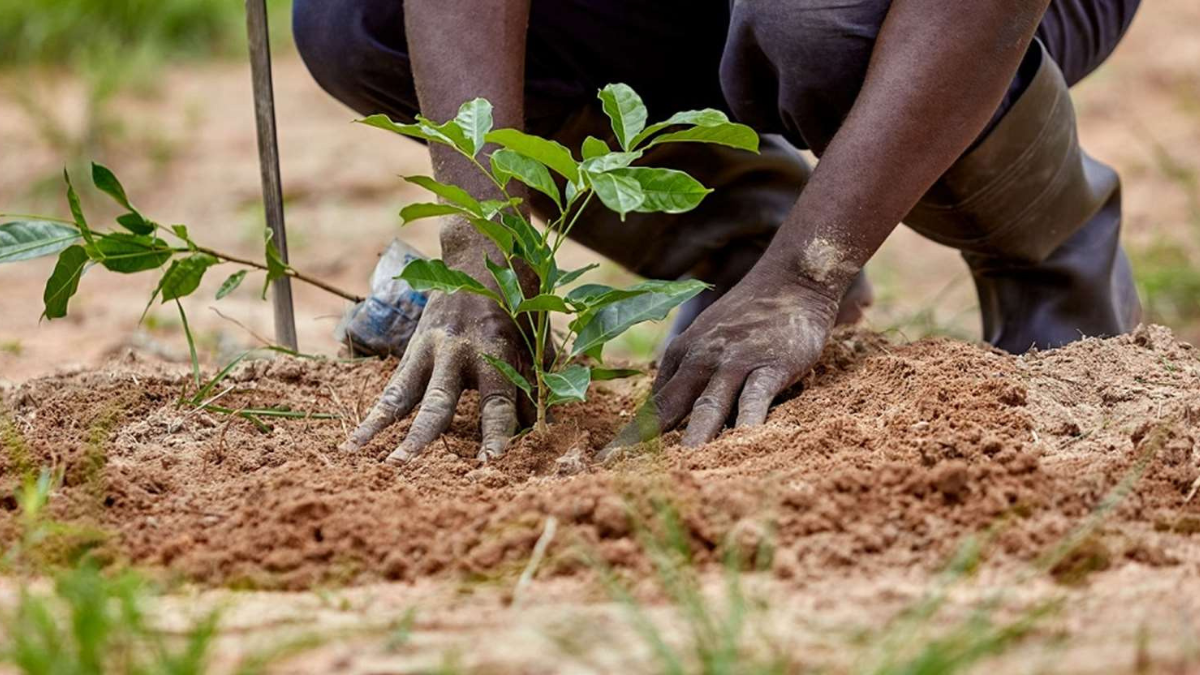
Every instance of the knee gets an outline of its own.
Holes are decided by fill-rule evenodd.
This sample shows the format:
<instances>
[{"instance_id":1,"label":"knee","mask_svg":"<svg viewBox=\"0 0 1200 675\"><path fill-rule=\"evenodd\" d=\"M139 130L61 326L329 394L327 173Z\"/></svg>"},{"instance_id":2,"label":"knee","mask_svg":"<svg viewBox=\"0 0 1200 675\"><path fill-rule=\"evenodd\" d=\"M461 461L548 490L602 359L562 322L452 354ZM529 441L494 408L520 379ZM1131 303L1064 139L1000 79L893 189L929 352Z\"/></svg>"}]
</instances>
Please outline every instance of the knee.
<instances>
[{"instance_id":1,"label":"knee","mask_svg":"<svg viewBox=\"0 0 1200 675\"><path fill-rule=\"evenodd\" d=\"M372 64L378 48L369 32L366 2L362 0L293 0L293 37L297 50L313 78L326 92L362 114L380 112L369 95L373 69Z\"/></svg>"},{"instance_id":2,"label":"knee","mask_svg":"<svg viewBox=\"0 0 1200 675\"><path fill-rule=\"evenodd\" d=\"M722 65L722 82L730 105L737 116L760 120L766 113L777 117L778 130L820 153L828 143L853 104L862 85L878 31L891 0L832 1L828 0L740 0L732 11L730 48ZM762 104L772 105L772 111L757 110Z\"/></svg>"},{"instance_id":3,"label":"knee","mask_svg":"<svg viewBox=\"0 0 1200 675\"><path fill-rule=\"evenodd\" d=\"M293 36L296 48L314 79L324 89L338 98L342 83L352 79L357 65L354 58L354 45L346 22L350 20L349 3L336 0L295 0L293 7Z\"/></svg>"}]
</instances>

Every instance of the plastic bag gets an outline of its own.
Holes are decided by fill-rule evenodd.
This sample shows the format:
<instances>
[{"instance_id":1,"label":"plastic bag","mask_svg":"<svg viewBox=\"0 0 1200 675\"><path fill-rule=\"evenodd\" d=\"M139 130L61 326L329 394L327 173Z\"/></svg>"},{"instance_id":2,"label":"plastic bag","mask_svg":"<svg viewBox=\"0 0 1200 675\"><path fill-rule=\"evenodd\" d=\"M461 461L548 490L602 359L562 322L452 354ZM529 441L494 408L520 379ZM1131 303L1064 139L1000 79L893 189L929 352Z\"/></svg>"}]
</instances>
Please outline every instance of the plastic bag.
<instances>
[{"instance_id":1,"label":"plastic bag","mask_svg":"<svg viewBox=\"0 0 1200 675\"><path fill-rule=\"evenodd\" d=\"M371 277L371 292L365 301L350 308L334 332L335 339L347 346L352 356L379 355L402 355L411 339L428 299L427 294L415 290L404 280L396 278L410 261L426 258L422 254L398 239L394 239L383 253Z\"/></svg>"}]
</instances>

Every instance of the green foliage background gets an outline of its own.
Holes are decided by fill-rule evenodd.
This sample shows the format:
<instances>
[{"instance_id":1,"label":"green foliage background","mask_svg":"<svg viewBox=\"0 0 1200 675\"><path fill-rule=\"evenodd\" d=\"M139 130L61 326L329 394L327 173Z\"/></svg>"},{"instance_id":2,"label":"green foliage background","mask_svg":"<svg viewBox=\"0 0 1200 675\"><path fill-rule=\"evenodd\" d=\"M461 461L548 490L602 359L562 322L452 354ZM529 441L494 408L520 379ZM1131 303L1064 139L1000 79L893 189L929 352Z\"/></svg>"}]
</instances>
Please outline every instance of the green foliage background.
<instances>
[{"instance_id":1,"label":"green foliage background","mask_svg":"<svg viewBox=\"0 0 1200 675\"><path fill-rule=\"evenodd\" d=\"M244 5L240 0L0 0L0 66L39 64L73 65L98 53L132 47L149 48L167 57L202 57L239 54L245 42ZM286 33L290 0L268 0L274 30L281 36Z\"/></svg>"}]
</instances>

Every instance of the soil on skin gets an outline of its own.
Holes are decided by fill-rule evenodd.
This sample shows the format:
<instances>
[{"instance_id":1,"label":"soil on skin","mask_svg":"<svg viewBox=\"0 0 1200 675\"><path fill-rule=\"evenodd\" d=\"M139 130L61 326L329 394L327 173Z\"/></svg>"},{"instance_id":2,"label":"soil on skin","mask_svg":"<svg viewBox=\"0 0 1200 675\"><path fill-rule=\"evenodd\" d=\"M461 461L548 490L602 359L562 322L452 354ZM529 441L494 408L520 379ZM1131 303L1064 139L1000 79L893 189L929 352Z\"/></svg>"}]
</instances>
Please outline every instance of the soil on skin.
<instances>
[{"instance_id":1,"label":"soil on skin","mask_svg":"<svg viewBox=\"0 0 1200 675\"><path fill-rule=\"evenodd\" d=\"M5 393L0 419L5 431L0 494L11 495L22 470L38 466L61 467L65 483L51 504L55 518L108 533L99 550L116 561L174 570L201 584L280 589L458 575L485 579L523 568L550 514L560 525L539 575L544 577L588 571L593 555L635 575L650 568L637 539L657 500L670 500L679 511L699 562L715 562L727 543L749 553L770 544L772 570L803 585L828 576L939 566L971 533L991 532L995 560L1033 561L1050 551L1124 479L1137 482L1080 551L1055 565L1054 575L1067 582L1132 561L1156 567L1176 565L1200 523L1200 500L1190 498L1200 472L1200 353L1161 327L1144 327L1128 337L1084 341L1059 350L1016 358L983 347L939 338L899 346L869 332L839 332L814 370L760 428L731 430L700 450L681 449L677 432L608 468L590 465L590 455L609 440L650 386L647 379L600 388L589 403L563 408L547 436L530 435L516 441L505 456L485 465L477 461L477 399L465 396L449 434L399 471L380 462L405 434L408 420L395 426L358 455L341 454L335 449L381 389L395 362L256 361L240 367L220 404L232 408L286 405L294 410L341 413L343 421L280 421L265 435L247 422L176 407L188 379L127 358L101 371L63 374L30 381ZM11 541L17 525L15 499L0 500L0 540Z\"/></svg>"}]
</instances>

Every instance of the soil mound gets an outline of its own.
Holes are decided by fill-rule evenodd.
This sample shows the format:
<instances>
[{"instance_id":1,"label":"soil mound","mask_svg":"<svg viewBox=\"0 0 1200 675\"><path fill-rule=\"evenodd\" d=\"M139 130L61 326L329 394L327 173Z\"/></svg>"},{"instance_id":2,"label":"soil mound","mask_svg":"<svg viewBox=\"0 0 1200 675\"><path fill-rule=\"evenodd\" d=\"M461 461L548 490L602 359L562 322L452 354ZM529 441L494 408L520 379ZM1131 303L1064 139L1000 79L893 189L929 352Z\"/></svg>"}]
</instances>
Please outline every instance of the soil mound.
<instances>
[{"instance_id":1,"label":"soil mound","mask_svg":"<svg viewBox=\"0 0 1200 675\"><path fill-rule=\"evenodd\" d=\"M293 411L336 412L342 420L283 420L266 434L248 422L177 406L188 379L127 358L97 372L66 373L32 381L6 393L0 415L0 494L11 495L24 471L41 466L57 466L65 476L50 509L57 520L107 532L98 551L120 562L169 568L203 584L294 589L318 585L457 574L480 580L508 576L522 569L550 514L560 525L540 574L574 574L602 559L635 575L649 569L639 538L655 528L654 510L669 501L677 511L697 561L718 562L724 545L774 552L767 560L779 575L807 584L825 575L913 566L931 569L941 564L969 533L988 531L997 560L1028 561L1046 553L1124 480L1133 487L1088 542L1085 571L1133 562L1174 565L1200 525L1200 500L1192 499L1200 472L1200 354L1160 327L1144 327L1128 337L1084 341L1059 350L1014 357L977 345L936 338L897 346L874 333L838 332L815 369L758 429L730 430L697 451L680 448L676 433L609 468L592 466L589 457L613 435L649 388L646 379L601 388L590 402L564 408L548 436L523 436L503 457L484 466L473 459L479 440L475 396L465 396L449 434L399 471L380 462L407 431L403 421L356 456L335 449L367 409L394 367L392 362L255 361L240 367L220 403L232 409L286 405ZM15 499L0 499L0 537L11 542L17 528ZM1065 580L1080 569L1069 559L1059 566Z\"/></svg>"}]
</instances>

